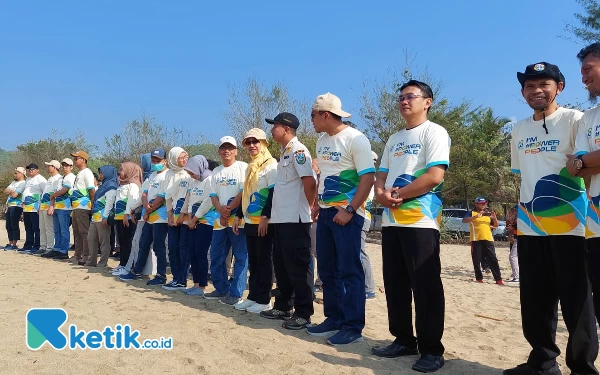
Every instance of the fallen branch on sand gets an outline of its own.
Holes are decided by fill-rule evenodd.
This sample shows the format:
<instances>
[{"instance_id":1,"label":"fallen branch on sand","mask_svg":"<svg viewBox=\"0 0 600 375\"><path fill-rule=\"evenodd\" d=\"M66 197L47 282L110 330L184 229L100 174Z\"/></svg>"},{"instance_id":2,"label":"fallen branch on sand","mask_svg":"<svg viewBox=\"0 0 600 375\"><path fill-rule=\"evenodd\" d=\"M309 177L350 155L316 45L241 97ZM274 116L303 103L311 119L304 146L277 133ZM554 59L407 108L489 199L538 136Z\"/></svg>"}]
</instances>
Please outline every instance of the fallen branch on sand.
<instances>
[{"instance_id":1,"label":"fallen branch on sand","mask_svg":"<svg viewBox=\"0 0 600 375\"><path fill-rule=\"evenodd\" d=\"M483 318L492 320L502 322L500 321L504 321L504 319L501 319L487 316L479 314L474 314L474 316Z\"/></svg>"}]
</instances>

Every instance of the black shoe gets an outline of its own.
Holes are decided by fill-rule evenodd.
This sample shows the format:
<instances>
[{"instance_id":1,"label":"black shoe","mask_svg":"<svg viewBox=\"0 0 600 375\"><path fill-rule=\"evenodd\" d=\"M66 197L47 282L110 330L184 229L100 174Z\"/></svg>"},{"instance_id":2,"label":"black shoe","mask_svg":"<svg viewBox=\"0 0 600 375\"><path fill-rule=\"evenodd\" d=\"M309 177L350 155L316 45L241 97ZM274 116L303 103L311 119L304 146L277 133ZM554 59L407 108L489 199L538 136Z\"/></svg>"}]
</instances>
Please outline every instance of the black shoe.
<instances>
[{"instance_id":1,"label":"black shoe","mask_svg":"<svg viewBox=\"0 0 600 375\"><path fill-rule=\"evenodd\" d=\"M65 260L69 259L69 258L68 254L63 253L59 252L56 253L59 253L52 257L52 259L57 260Z\"/></svg>"},{"instance_id":2,"label":"black shoe","mask_svg":"<svg viewBox=\"0 0 600 375\"><path fill-rule=\"evenodd\" d=\"M526 363L523 363L514 368L508 369L503 371L503 375L562 375L562 374L557 363L555 363L553 367L545 370L541 370L535 369Z\"/></svg>"},{"instance_id":3,"label":"black shoe","mask_svg":"<svg viewBox=\"0 0 600 375\"><path fill-rule=\"evenodd\" d=\"M86 262L84 261L78 261L78 263L77 264L81 266L85 266Z\"/></svg>"},{"instance_id":4,"label":"black shoe","mask_svg":"<svg viewBox=\"0 0 600 375\"><path fill-rule=\"evenodd\" d=\"M407 347L395 342L394 342L388 346L382 347L375 347L371 349L372 353L380 357L390 358L394 358L402 356L415 355L419 354L418 348L411 348Z\"/></svg>"},{"instance_id":5,"label":"black shoe","mask_svg":"<svg viewBox=\"0 0 600 375\"><path fill-rule=\"evenodd\" d=\"M292 315L292 311L283 311L275 309L271 309L264 311L260 312L260 316L269 319L281 319L286 320L291 319Z\"/></svg>"},{"instance_id":6,"label":"black shoe","mask_svg":"<svg viewBox=\"0 0 600 375\"><path fill-rule=\"evenodd\" d=\"M63 254L57 251L53 250L49 252L41 255L42 258L55 258L53 257L59 254Z\"/></svg>"},{"instance_id":7,"label":"black shoe","mask_svg":"<svg viewBox=\"0 0 600 375\"><path fill-rule=\"evenodd\" d=\"M300 330L305 328L311 323L309 319L308 320L295 315L288 320L283 323L281 327L292 330Z\"/></svg>"},{"instance_id":8,"label":"black shoe","mask_svg":"<svg viewBox=\"0 0 600 375\"><path fill-rule=\"evenodd\" d=\"M444 364L444 360L443 356L437 356L430 354L422 354L421 356L411 368L415 371L425 373L435 372L441 368Z\"/></svg>"}]
</instances>

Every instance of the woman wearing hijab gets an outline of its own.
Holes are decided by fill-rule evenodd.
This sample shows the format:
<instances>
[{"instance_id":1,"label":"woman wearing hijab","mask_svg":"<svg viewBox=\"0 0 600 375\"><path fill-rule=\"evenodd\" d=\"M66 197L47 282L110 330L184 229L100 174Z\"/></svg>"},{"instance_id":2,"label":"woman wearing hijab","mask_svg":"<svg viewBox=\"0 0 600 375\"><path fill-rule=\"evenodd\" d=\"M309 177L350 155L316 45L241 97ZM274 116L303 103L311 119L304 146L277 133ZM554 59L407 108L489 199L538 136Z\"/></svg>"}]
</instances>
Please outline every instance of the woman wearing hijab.
<instances>
[{"instance_id":1,"label":"woman wearing hijab","mask_svg":"<svg viewBox=\"0 0 600 375\"><path fill-rule=\"evenodd\" d=\"M116 227L119 238L120 252L120 265L113 270L113 275L121 275L122 270L124 270L129 258L131 251L133 236L136 230L136 223L127 213L131 212L127 209L131 202L135 201L140 194L140 189L142 182L142 170L137 164L130 162L123 162L120 167L118 179L119 185L116 193L115 208L115 215Z\"/></svg>"},{"instance_id":2,"label":"woman wearing hijab","mask_svg":"<svg viewBox=\"0 0 600 375\"><path fill-rule=\"evenodd\" d=\"M186 288L189 265L188 252L188 235L189 229L187 225L187 208L183 209L188 191L188 185L190 181L190 177L184 169L188 161L188 154L182 147L173 147L169 152L168 157L169 171L167 191L165 196L167 204L168 222L169 226L168 231L168 256L173 280L162 287L167 290L178 290Z\"/></svg>"},{"instance_id":3,"label":"woman wearing hijab","mask_svg":"<svg viewBox=\"0 0 600 375\"><path fill-rule=\"evenodd\" d=\"M19 222L23 211L22 204L22 194L24 190L26 182L26 171L24 167L19 167L14 170L14 180L4 190L4 194L8 196L6 203L7 208L6 217L6 226L9 242L4 248L4 250L17 250L17 241L20 240L20 235Z\"/></svg>"},{"instance_id":4,"label":"woman wearing hijab","mask_svg":"<svg viewBox=\"0 0 600 375\"><path fill-rule=\"evenodd\" d=\"M249 275L249 294L245 301L235 306L236 309L256 313L272 309L270 293L272 285L272 252L273 232L269 225L272 197L277 175L277 162L270 154L265 132L257 127L248 131L242 143L248 151L252 159L248 167L242 195L242 208L235 219L233 228L237 235L237 228L242 217L245 222L245 231L248 253Z\"/></svg>"},{"instance_id":5,"label":"woman wearing hijab","mask_svg":"<svg viewBox=\"0 0 600 375\"><path fill-rule=\"evenodd\" d=\"M212 170L218 165L215 161L208 162L205 157L201 155L197 155L190 159L186 165L185 170L191 178L184 208L188 216L188 227L190 231L188 235L188 242L189 256L194 285L190 288L183 290L184 293L195 296L203 296L208 280L208 252L212 239L213 228L215 220L219 217L217 212L213 206L212 201L209 196Z\"/></svg>"},{"instance_id":6,"label":"woman wearing hijab","mask_svg":"<svg viewBox=\"0 0 600 375\"><path fill-rule=\"evenodd\" d=\"M98 180L102 182L98 187L95 194L92 209L92 217L87 237L90 256L88 260L84 265L90 267L106 267L108 259L110 255L111 247L110 243L111 227L108 222L109 216L114 213L114 207L116 196L116 192L119 185L117 173L116 169L110 165L103 165L98 170ZM97 264L98 252L98 245L101 251L100 261Z\"/></svg>"}]
</instances>

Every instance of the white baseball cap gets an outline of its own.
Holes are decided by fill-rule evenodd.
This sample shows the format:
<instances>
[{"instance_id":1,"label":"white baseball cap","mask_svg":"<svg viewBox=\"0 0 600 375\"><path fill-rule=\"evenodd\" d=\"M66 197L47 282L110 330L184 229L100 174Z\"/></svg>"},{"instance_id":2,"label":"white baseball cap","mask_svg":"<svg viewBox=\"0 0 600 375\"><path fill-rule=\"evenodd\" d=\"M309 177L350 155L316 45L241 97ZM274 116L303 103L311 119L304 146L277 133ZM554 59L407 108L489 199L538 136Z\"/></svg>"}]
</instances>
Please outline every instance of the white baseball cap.
<instances>
[{"instance_id":1,"label":"white baseball cap","mask_svg":"<svg viewBox=\"0 0 600 375\"><path fill-rule=\"evenodd\" d=\"M318 96L315 100L312 106L312 110L319 111L330 112L335 114L343 118L351 117L351 114L346 112L342 110L342 103L340 99L336 96L328 92L328 93Z\"/></svg>"},{"instance_id":2,"label":"white baseball cap","mask_svg":"<svg viewBox=\"0 0 600 375\"><path fill-rule=\"evenodd\" d=\"M226 143L232 144L233 146L237 148L237 144L236 139L230 136L223 136L219 141L219 147Z\"/></svg>"},{"instance_id":3,"label":"white baseball cap","mask_svg":"<svg viewBox=\"0 0 600 375\"><path fill-rule=\"evenodd\" d=\"M44 164L46 165L55 167L56 169L60 169L61 165L57 160L52 160L49 162L45 162Z\"/></svg>"},{"instance_id":4,"label":"white baseball cap","mask_svg":"<svg viewBox=\"0 0 600 375\"><path fill-rule=\"evenodd\" d=\"M68 165L73 166L73 162L72 159L68 158L64 158L61 163L68 164Z\"/></svg>"}]
</instances>

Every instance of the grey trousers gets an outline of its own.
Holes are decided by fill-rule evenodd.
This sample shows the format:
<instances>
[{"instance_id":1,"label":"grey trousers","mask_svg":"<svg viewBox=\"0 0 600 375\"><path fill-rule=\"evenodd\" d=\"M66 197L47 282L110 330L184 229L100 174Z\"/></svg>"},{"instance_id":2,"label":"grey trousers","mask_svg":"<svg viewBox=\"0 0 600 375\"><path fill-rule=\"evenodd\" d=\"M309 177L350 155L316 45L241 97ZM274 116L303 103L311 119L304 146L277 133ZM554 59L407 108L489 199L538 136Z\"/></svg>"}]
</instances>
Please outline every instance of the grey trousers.
<instances>
[{"instance_id":1,"label":"grey trousers","mask_svg":"<svg viewBox=\"0 0 600 375\"><path fill-rule=\"evenodd\" d=\"M363 230L361 233L361 252L360 256L365 276L365 286L366 292L375 292L375 286L373 274L369 256L366 252L366 241L367 231Z\"/></svg>"},{"instance_id":2,"label":"grey trousers","mask_svg":"<svg viewBox=\"0 0 600 375\"><path fill-rule=\"evenodd\" d=\"M515 238L514 243L511 249L510 248L509 258L509 262L512 270L512 274L511 277L517 279L519 279L519 268L518 259L517 246L518 240L519 239Z\"/></svg>"},{"instance_id":3,"label":"grey trousers","mask_svg":"<svg viewBox=\"0 0 600 375\"><path fill-rule=\"evenodd\" d=\"M40 210L39 213L40 242L40 249L48 250L54 248L54 233L53 216L47 216L47 210Z\"/></svg>"},{"instance_id":4,"label":"grey trousers","mask_svg":"<svg viewBox=\"0 0 600 375\"><path fill-rule=\"evenodd\" d=\"M89 250L89 257L85 265L88 266L95 266L106 267L110 254L111 247L110 243L111 227L102 225L102 222L92 222L90 225L87 238ZM101 251L100 261L97 263L98 255L98 250L99 246Z\"/></svg>"}]
</instances>

